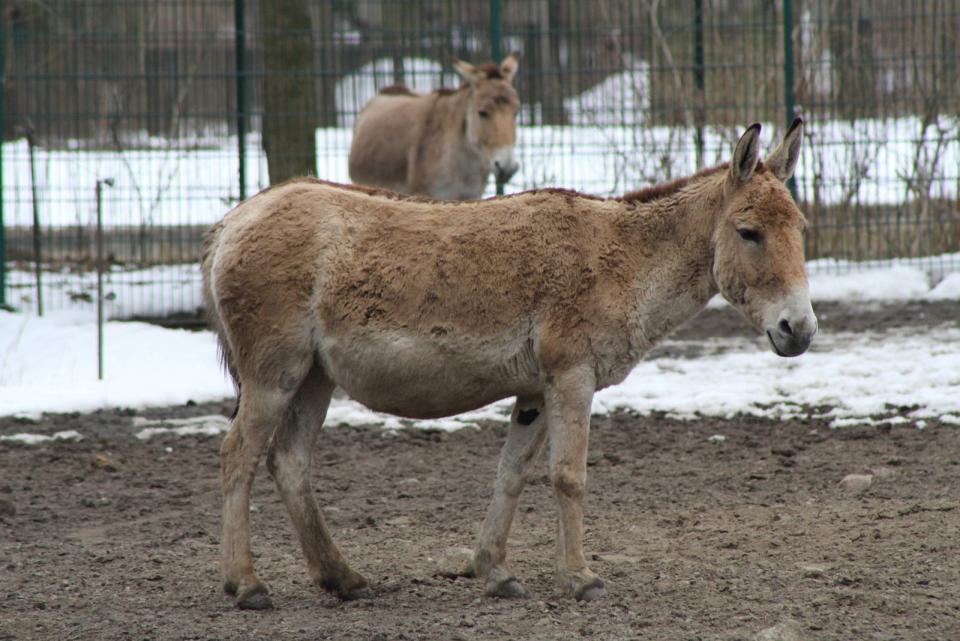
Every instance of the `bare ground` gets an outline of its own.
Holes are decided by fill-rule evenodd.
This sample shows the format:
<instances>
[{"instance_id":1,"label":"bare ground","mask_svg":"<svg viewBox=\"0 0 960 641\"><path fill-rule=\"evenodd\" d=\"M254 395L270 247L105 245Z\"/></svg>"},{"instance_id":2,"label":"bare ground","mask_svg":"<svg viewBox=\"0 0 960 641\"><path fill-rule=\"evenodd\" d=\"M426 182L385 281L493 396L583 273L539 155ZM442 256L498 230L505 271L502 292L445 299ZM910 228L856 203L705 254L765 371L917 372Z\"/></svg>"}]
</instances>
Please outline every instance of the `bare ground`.
<instances>
[{"instance_id":1,"label":"bare ground","mask_svg":"<svg viewBox=\"0 0 960 641\"><path fill-rule=\"evenodd\" d=\"M364 641L478 639L749 639L779 623L785 639L960 639L960 482L960 427L932 423L922 430L912 427L831 429L814 418L782 423L754 419L678 421L625 414L593 418L589 472L586 551L611 592L605 602L580 604L561 596L553 585L555 510L543 463L522 498L510 545L513 568L532 594L522 601L485 598L479 580L447 577L441 560L452 548L470 547L489 498L504 427L497 425L451 433L336 427L325 430L316 454L315 486L334 535L352 563L374 583L375 600L341 603L311 586L289 520L269 477L262 470L254 489L253 539L258 570L271 587L277 610L257 613L236 610L221 591L218 563L218 437L157 437L142 443L131 436L131 410L48 416L36 425L0 418L0 434L76 429L87 436L81 442L23 446L0 443L0 639L339 639ZM824 331L875 329L893 324L926 329L960 322L957 304L913 304L864 311L818 305ZM683 340L745 332L728 310L708 311L676 336ZM169 417L230 412L233 403L143 410L138 415ZM872 474L873 485L857 494L839 483L847 474Z\"/></svg>"}]
</instances>

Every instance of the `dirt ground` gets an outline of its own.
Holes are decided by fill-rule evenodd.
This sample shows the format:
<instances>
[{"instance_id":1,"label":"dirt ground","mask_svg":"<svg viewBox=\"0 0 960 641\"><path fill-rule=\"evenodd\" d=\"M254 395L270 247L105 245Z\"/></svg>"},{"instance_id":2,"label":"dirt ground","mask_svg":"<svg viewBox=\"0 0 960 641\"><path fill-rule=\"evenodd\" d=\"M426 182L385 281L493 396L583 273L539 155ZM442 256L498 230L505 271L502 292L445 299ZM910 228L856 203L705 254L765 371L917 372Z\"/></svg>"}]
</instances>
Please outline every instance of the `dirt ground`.
<instances>
[{"instance_id":1,"label":"dirt ground","mask_svg":"<svg viewBox=\"0 0 960 641\"><path fill-rule=\"evenodd\" d=\"M333 427L324 431L316 453L315 486L334 536L354 566L373 581L374 600L342 603L311 586L289 520L269 477L262 469L254 488L253 539L258 571L271 588L276 610L263 612L238 611L222 592L218 561L219 498L217 437L157 436L144 442L132 437L132 416L175 417L231 412L232 402L146 410L48 416L34 424L0 417L0 434L77 429L84 440L28 446L0 442L0 640L137 639L337 639L363 641L505 639L727 639L960 640L960 427L947 425L831 428L813 418L783 423L754 419L675 421L626 413L593 419L586 513L586 552L611 593L603 602L579 604L557 593L552 574L556 512L543 461L523 496L509 545L513 568L531 593L529 599L503 600L483 597L480 580L446 577L443 559L454 548L470 547L490 495L504 426L494 425L448 433L417 430L387 432L375 427ZM895 325L925 330L960 323L960 304L914 304L868 310L818 305L824 331L862 331ZM706 313L676 335L681 341L746 332L738 319L722 309ZM872 474L872 486L855 492L839 482L849 474Z\"/></svg>"}]
</instances>

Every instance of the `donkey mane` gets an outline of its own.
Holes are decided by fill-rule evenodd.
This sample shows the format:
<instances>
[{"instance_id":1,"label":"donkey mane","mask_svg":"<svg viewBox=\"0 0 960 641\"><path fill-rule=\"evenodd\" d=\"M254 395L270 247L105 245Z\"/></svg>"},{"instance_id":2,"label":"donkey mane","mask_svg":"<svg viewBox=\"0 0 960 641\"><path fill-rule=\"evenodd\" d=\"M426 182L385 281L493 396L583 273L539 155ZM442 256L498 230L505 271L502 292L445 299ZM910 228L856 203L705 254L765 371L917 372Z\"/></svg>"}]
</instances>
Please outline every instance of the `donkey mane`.
<instances>
[{"instance_id":1,"label":"donkey mane","mask_svg":"<svg viewBox=\"0 0 960 641\"><path fill-rule=\"evenodd\" d=\"M706 168L692 175L653 185L629 192L616 199L628 203L647 203L676 193L681 189L697 179L715 174L728 168L729 164L725 163L714 167Z\"/></svg>"},{"instance_id":2,"label":"donkey mane","mask_svg":"<svg viewBox=\"0 0 960 641\"><path fill-rule=\"evenodd\" d=\"M555 194L571 198L579 198L598 201L612 201L639 204L651 202L677 193L685 186L702 178L724 171L729 168L729 163L724 163L713 167L704 169L690 176L680 178L626 193L621 196L604 197L583 193L575 190L564 188L542 188L519 192L501 197L506 198L528 194L543 193ZM757 161L755 173L763 173L766 169L761 161Z\"/></svg>"},{"instance_id":3,"label":"donkey mane","mask_svg":"<svg viewBox=\"0 0 960 641\"><path fill-rule=\"evenodd\" d=\"M681 189L691 183L701 178L715 174L728 169L730 163L724 163L717 166L703 169L690 176L677 179L626 193L622 196L613 199L629 203L646 203L675 194ZM758 174L767 170L759 159L754 171Z\"/></svg>"},{"instance_id":4,"label":"donkey mane","mask_svg":"<svg viewBox=\"0 0 960 641\"><path fill-rule=\"evenodd\" d=\"M402 95L415 96L418 94L405 85L398 83L381 88L377 93L381 95ZM483 73L487 79L504 79L501 69L496 63L491 62L487 62L478 66L477 70ZM469 87L466 83L457 88L440 87L433 90L429 93L441 96L448 96L459 92Z\"/></svg>"},{"instance_id":5,"label":"donkey mane","mask_svg":"<svg viewBox=\"0 0 960 641\"><path fill-rule=\"evenodd\" d=\"M489 61L478 66L477 70L486 74L487 79L503 79L504 77L500 68L497 64L491 61Z\"/></svg>"}]
</instances>

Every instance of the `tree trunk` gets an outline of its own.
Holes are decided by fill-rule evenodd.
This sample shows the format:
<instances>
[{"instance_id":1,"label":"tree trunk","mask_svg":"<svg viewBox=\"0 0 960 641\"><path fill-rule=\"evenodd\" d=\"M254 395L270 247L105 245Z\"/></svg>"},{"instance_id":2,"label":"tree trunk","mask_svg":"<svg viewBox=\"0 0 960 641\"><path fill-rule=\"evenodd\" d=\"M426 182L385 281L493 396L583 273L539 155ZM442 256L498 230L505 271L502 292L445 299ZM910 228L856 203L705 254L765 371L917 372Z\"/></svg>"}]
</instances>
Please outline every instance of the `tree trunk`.
<instances>
[{"instance_id":1,"label":"tree trunk","mask_svg":"<svg viewBox=\"0 0 960 641\"><path fill-rule=\"evenodd\" d=\"M846 118L877 117L877 90L875 57L873 49L872 24L870 20L863 17L861 2L838 2L831 6L830 41L831 51L834 57L836 114Z\"/></svg>"},{"instance_id":2,"label":"tree trunk","mask_svg":"<svg viewBox=\"0 0 960 641\"><path fill-rule=\"evenodd\" d=\"M317 122L313 81L313 43L311 23L305 0L262 0L260 4L260 15L263 37L264 75L264 109L262 125L262 141L267 158L270 183L274 184L298 176L315 174L316 158L315 130Z\"/></svg>"}]
</instances>

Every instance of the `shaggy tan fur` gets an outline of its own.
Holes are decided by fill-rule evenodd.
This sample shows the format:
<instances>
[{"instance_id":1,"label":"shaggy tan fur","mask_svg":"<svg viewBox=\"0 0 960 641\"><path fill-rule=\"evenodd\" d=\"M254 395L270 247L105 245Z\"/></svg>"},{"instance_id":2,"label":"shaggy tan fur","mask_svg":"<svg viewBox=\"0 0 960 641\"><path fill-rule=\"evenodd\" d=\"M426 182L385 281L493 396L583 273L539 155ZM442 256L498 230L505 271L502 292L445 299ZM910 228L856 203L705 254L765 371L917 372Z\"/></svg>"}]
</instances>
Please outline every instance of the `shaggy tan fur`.
<instances>
[{"instance_id":1,"label":"shaggy tan fur","mask_svg":"<svg viewBox=\"0 0 960 641\"><path fill-rule=\"evenodd\" d=\"M582 510L591 399L595 390L620 382L655 341L698 312L718 290L768 337L773 351L786 356L803 353L817 331L805 276L802 237L805 221L783 184L796 164L801 127L798 121L764 166L758 160L759 124L746 130L730 163L663 186L608 200L552 188L478 202L440 202L315 180L296 180L269 189L233 209L207 236L202 264L207 305L229 367L241 390L238 414L222 448L225 584L244 608L269 605L265 588L253 572L249 546L248 493L260 454L269 448L268 462L296 526L314 581L348 599L366 593L366 580L347 566L329 537L309 484L312 435L322 421L334 384L370 408L416 419L450 415L514 395L517 400L491 506L481 529L473 571L486 580L487 593L511 597L524 591L505 565L505 540L530 463L547 440L550 444L550 472L559 503L558 580L563 590L580 599L603 596L603 583L588 568L582 552Z\"/></svg>"},{"instance_id":2,"label":"shaggy tan fur","mask_svg":"<svg viewBox=\"0 0 960 641\"><path fill-rule=\"evenodd\" d=\"M446 199L476 199L482 195L491 173L497 173L500 179L508 180L517 167L512 152L516 139L516 115L519 109L519 98L511 83L518 66L516 56L510 56L499 66L490 63L476 67L458 60L454 66L466 82L458 91L441 89L428 94L418 94L403 86L392 86L383 90L364 107L356 120L349 158L349 170L352 182L389 188L397 191Z\"/></svg>"}]
</instances>

